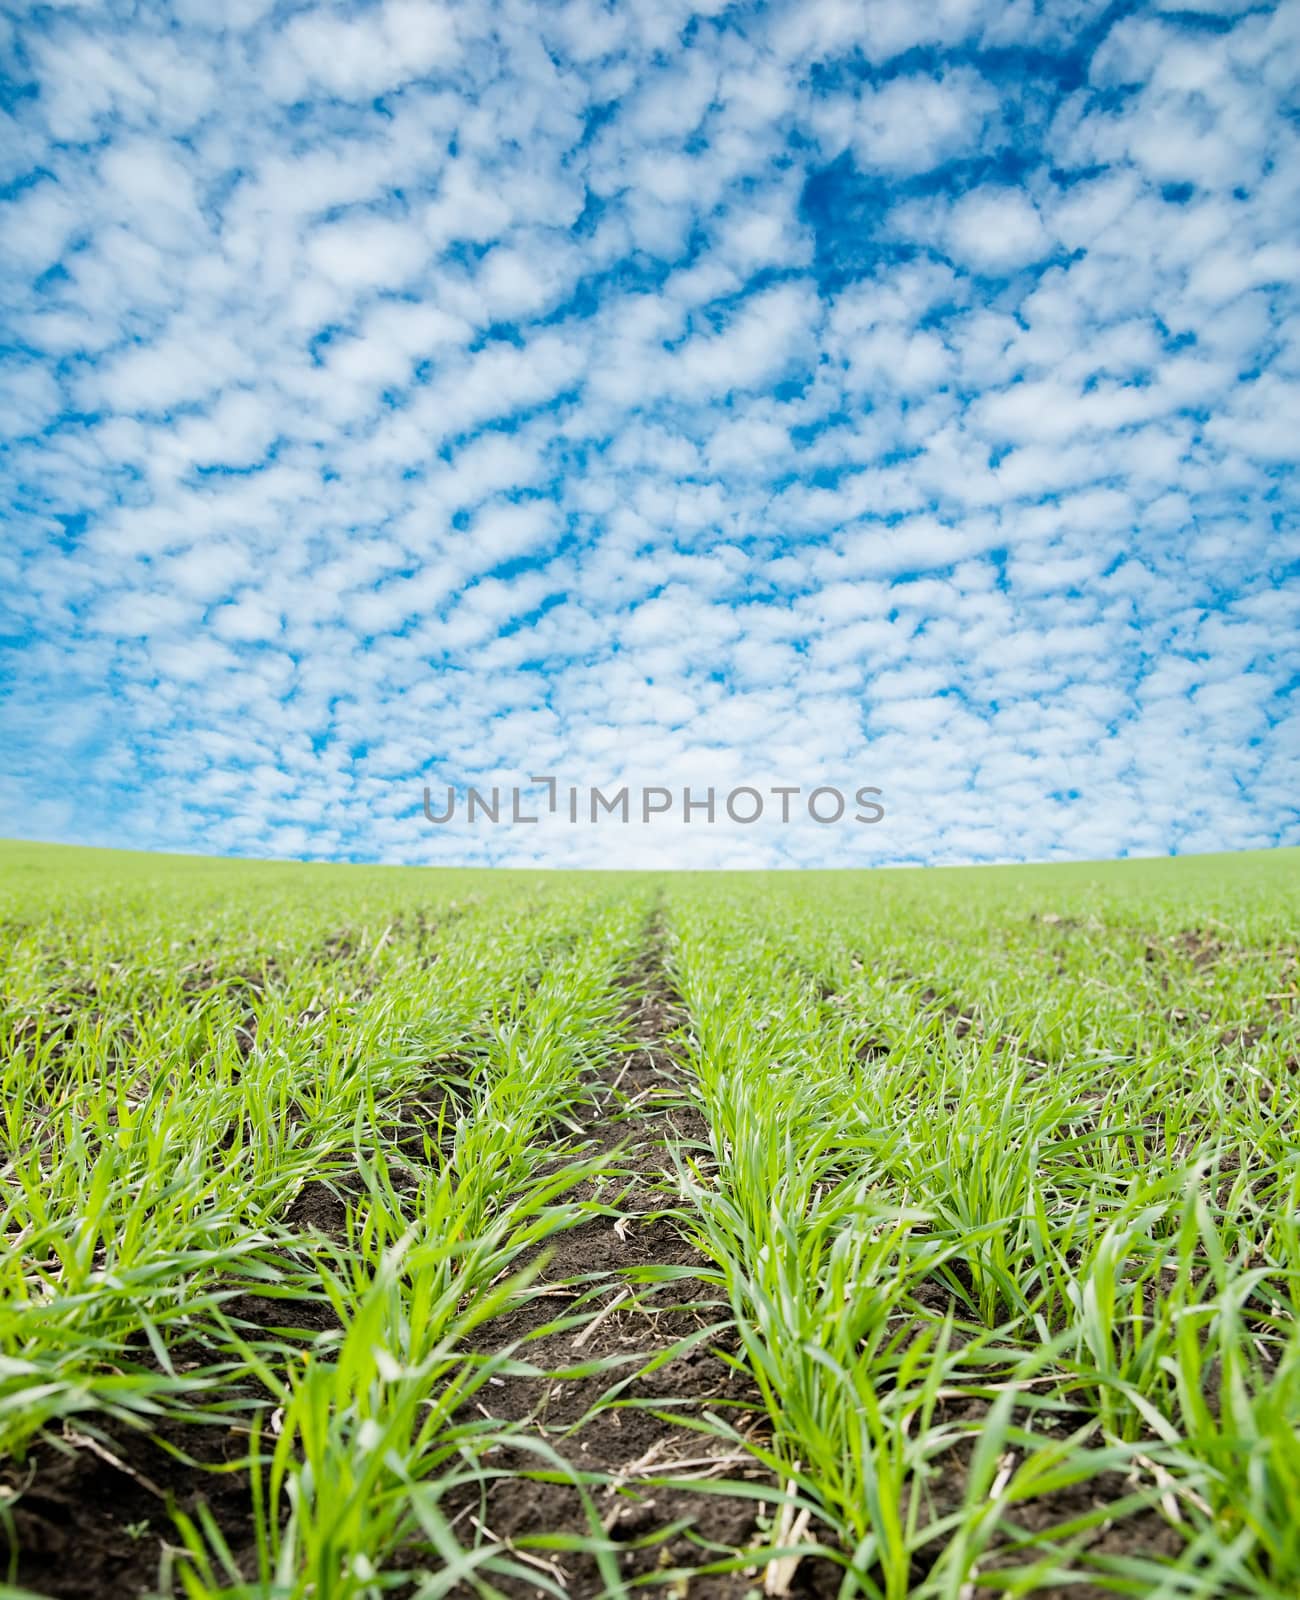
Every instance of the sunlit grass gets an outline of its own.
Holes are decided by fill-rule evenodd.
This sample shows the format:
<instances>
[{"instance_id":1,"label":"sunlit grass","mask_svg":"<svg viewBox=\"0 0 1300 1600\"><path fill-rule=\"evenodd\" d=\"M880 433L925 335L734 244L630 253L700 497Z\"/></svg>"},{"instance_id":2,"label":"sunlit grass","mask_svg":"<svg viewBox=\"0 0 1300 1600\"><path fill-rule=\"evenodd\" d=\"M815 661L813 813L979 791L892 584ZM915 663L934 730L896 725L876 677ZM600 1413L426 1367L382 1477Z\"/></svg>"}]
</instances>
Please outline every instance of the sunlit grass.
<instances>
[{"instance_id":1,"label":"sunlit grass","mask_svg":"<svg viewBox=\"0 0 1300 1600\"><path fill-rule=\"evenodd\" d=\"M161 1593L368 1600L404 1583L427 1595L515 1582L564 1593L536 1551L506 1547L447 1508L457 1493L492 1476L502 1432L475 1402L507 1364L492 1325L541 1268L537 1252L591 1211L574 1190L618 1160L593 1157L581 1127L591 1079L628 1047L624 983L656 924L681 1004L678 1086L703 1112L708 1142L664 1149L680 1230L696 1245L766 1427L743 1441L785 1496L750 1556L759 1589L773 1549L818 1550L842 1572L843 1594L956 1600L1089 1583L1119 1594L1280 1596L1300 1593L1300 1061L1296 857L967 873L694 876L433 873L117 858L7 846L0 1063L0 1447L9 1463L3 1520L43 1439L194 1430L219 1418L244 1439L257 1548L239 1553L206 1510L179 1517L158 1569ZM538 1548L596 1550L609 1594L625 1587L598 1520ZM311 1229L295 1209L321 1191L333 1197L335 1225ZM551 1446L532 1440L539 1471L568 1471ZM284 1312L249 1318L249 1296Z\"/></svg>"}]
</instances>

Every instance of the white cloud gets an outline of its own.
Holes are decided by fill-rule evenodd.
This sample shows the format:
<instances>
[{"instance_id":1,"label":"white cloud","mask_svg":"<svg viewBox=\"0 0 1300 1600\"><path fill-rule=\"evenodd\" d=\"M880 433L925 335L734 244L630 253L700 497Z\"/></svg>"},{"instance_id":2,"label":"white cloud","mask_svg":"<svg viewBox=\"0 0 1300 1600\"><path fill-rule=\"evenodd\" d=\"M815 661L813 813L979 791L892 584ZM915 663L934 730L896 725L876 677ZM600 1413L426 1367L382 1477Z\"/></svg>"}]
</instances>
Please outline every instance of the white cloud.
<instances>
[{"instance_id":1,"label":"white cloud","mask_svg":"<svg viewBox=\"0 0 1300 1600\"><path fill-rule=\"evenodd\" d=\"M429 249L419 229L410 224L379 216L353 216L316 228L309 238L308 251L310 263L338 288L351 291L398 286L410 278L428 259Z\"/></svg>"},{"instance_id":2,"label":"white cloud","mask_svg":"<svg viewBox=\"0 0 1300 1600\"><path fill-rule=\"evenodd\" d=\"M445 71L454 64L459 49L451 13L433 0L385 0L384 4L350 18L320 10L299 13L288 24L269 51L265 65L270 89L283 100L296 101L317 90L346 99L370 98L436 71Z\"/></svg>"},{"instance_id":3,"label":"white cloud","mask_svg":"<svg viewBox=\"0 0 1300 1600\"><path fill-rule=\"evenodd\" d=\"M752 389L785 373L802 347L806 350L819 312L815 301L805 287L782 285L761 292L742 304L719 333L703 332L694 335L674 355L667 381L676 393L693 397Z\"/></svg>"},{"instance_id":4,"label":"white cloud","mask_svg":"<svg viewBox=\"0 0 1300 1600\"><path fill-rule=\"evenodd\" d=\"M1048 254L1051 246L1039 212L1031 199L1020 189L989 186L969 192L954 206L948 223L947 236L951 248L957 257L982 272L997 273L1013 271Z\"/></svg>"},{"instance_id":5,"label":"white cloud","mask_svg":"<svg viewBox=\"0 0 1300 1600\"><path fill-rule=\"evenodd\" d=\"M467 536L478 565L491 567L534 550L553 536L557 528L556 508L548 502L524 501L526 502L489 505L475 517Z\"/></svg>"},{"instance_id":6,"label":"white cloud","mask_svg":"<svg viewBox=\"0 0 1300 1600\"><path fill-rule=\"evenodd\" d=\"M847 120L846 130L858 168L902 174L927 172L955 154L976 153L999 106L995 91L978 73L969 69L955 69L943 75L919 74L897 77L866 93Z\"/></svg>"},{"instance_id":7,"label":"white cloud","mask_svg":"<svg viewBox=\"0 0 1300 1600\"><path fill-rule=\"evenodd\" d=\"M280 631L282 624L281 615L264 598L255 594L244 594L232 603L217 607L210 620L214 632L221 638L230 642L257 642L271 639Z\"/></svg>"}]
</instances>

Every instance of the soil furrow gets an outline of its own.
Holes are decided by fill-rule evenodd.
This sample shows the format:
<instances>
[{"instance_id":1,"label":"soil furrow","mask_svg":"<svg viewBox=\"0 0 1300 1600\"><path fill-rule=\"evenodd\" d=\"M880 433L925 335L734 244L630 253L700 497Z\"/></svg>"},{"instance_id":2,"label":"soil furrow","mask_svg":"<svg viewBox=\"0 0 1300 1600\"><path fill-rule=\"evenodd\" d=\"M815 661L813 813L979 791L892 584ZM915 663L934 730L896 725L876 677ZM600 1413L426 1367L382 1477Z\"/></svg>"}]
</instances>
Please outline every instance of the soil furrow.
<instances>
[{"instance_id":1,"label":"soil furrow","mask_svg":"<svg viewBox=\"0 0 1300 1600\"><path fill-rule=\"evenodd\" d=\"M758 1541L761 1501L662 1480L771 1482L761 1465L726 1440L687 1425L712 1413L745 1437L762 1437L765 1427L760 1399L746 1378L723 1358L737 1349L714 1289L691 1274L707 1264L664 1213L674 1198L667 1144L702 1145L708 1140L704 1120L683 1094L669 1038L684 1018L680 1002L667 983L657 927L641 959L625 979L624 1019L634 1034L636 1048L595 1075L589 1096L573 1112L588 1152L611 1156L613 1175L575 1188L571 1201L592 1214L550 1241L546 1266L519 1306L491 1324L489 1348L510 1349L545 1375L500 1378L479 1397L493 1418L518 1426L591 1478L589 1511L572 1483L538 1480L539 1457L524 1445L501 1447L486 1463L502 1475L451 1503L461 1542L499 1541L577 1600L605 1595L609 1588L592 1553L530 1549L533 1536L562 1532L581 1537L604 1536L624 1581L663 1573L673 1592L697 1600L738 1600L755 1589L756 1569L669 1579L668 1572L701 1566ZM505 1594L524 1596L541 1591L525 1581L493 1577ZM562 1376L587 1363L602 1363L598 1371Z\"/></svg>"}]
</instances>

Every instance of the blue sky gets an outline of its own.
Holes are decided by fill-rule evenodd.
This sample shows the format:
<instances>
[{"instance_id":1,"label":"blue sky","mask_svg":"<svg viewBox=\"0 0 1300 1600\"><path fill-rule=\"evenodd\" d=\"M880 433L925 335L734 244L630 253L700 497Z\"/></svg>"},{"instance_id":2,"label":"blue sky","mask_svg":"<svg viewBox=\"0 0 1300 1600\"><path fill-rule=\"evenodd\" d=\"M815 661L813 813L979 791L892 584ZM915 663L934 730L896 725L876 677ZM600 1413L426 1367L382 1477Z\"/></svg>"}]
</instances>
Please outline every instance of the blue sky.
<instances>
[{"instance_id":1,"label":"blue sky","mask_svg":"<svg viewBox=\"0 0 1300 1600\"><path fill-rule=\"evenodd\" d=\"M595 865L853 865L1149 854L1300 843L1296 463L1300 448L1300 6L1194 0L1175 9L1073 0L802 0L775 5L386 3L351 8L185 0L171 6L39 6L3 31L0 227L3 489L0 832L26 837L254 855ZM422 784L509 784L541 771L581 785L878 784L888 812L880 825L429 827L420 814Z\"/></svg>"}]
</instances>

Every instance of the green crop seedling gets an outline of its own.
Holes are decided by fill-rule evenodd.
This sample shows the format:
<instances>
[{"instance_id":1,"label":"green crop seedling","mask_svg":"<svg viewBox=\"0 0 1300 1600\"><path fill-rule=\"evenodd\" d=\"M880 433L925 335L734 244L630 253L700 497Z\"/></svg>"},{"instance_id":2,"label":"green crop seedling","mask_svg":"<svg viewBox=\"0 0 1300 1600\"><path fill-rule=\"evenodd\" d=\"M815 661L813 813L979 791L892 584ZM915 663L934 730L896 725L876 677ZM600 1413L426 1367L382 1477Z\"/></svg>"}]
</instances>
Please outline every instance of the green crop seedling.
<instances>
[{"instance_id":1,"label":"green crop seedling","mask_svg":"<svg viewBox=\"0 0 1300 1600\"><path fill-rule=\"evenodd\" d=\"M1300 852L1060 867L858 873L542 874L239 863L4 845L0 1318L0 1520L8 1593L289 1600L461 1595L855 1596L960 1600L989 1595L1293 1596L1300 1591L1300 1054Z\"/></svg>"}]
</instances>

